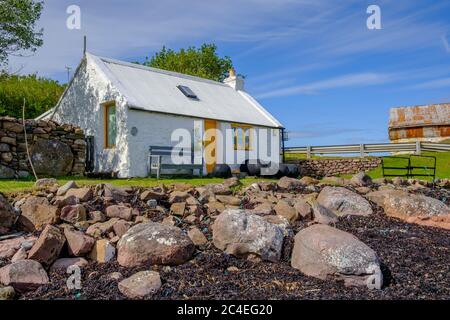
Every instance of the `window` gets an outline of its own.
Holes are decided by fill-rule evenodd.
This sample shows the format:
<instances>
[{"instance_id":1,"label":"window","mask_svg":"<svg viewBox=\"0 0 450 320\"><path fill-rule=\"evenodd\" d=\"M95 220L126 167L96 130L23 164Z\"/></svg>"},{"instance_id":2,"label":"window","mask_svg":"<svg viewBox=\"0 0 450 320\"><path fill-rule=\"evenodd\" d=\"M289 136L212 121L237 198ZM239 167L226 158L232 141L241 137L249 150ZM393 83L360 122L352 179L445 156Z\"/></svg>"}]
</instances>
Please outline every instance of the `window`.
<instances>
[{"instance_id":1,"label":"window","mask_svg":"<svg viewBox=\"0 0 450 320\"><path fill-rule=\"evenodd\" d=\"M105 149L107 149L114 148L116 143L117 130L116 113L116 107L114 101L113 103L109 103L104 105L104 110L105 124L104 129L105 127Z\"/></svg>"},{"instance_id":2,"label":"window","mask_svg":"<svg viewBox=\"0 0 450 320\"><path fill-rule=\"evenodd\" d=\"M181 85L178 85L177 88L187 97L193 99L198 99L197 95L192 91L189 87Z\"/></svg>"},{"instance_id":3,"label":"window","mask_svg":"<svg viewBox=\"0 0 450 320\"><path fill-rule=\"evenodd\" d=\"M253 128L251 126L245 125L236 124L232 124L233 136L233 140L234 150L244 150L248 151L252 149L252 132Z\"/></svg>"}]
</instances>

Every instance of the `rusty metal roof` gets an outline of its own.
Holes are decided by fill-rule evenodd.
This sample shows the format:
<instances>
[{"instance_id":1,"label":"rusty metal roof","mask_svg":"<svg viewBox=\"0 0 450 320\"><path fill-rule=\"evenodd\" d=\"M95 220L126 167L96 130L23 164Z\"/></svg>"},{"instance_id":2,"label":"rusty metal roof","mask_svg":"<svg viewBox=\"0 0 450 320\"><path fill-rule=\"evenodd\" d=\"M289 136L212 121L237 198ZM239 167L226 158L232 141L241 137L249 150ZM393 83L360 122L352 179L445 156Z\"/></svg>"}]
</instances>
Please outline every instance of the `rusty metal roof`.
<instances>
[{"instance_id":1,"label":"rusty metal roof","mask_svg":"<svg viewBox=\"0 0 450 320\"><path fill-rule=\"evenodd\" d=\"M434 126L443 126L450 125L450 103L445 104L437 104L417 106L392 108L390 110L389 129L400 128L425 127Z\"/></svg>"}]
</instances>

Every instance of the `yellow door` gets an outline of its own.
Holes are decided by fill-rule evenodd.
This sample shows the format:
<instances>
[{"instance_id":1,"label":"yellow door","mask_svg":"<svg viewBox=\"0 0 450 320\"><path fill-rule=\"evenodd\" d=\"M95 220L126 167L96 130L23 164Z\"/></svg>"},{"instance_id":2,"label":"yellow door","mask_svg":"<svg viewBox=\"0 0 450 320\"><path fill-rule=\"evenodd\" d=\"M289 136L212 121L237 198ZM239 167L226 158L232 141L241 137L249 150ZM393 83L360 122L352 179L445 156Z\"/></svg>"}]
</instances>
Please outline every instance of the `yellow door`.
<instances>
[{"instance_id":1,"label":"yellow door","mask_svg":"<svg viewBox=\"0 0 450 320\"><path fill-rule=\"evenodd\" d=\"M205 120L204 128L205 128L204 142L206 167L208 173L212 173L216 164L216 149L217 121L213 120Z\"/></svg>"}]
</instances>

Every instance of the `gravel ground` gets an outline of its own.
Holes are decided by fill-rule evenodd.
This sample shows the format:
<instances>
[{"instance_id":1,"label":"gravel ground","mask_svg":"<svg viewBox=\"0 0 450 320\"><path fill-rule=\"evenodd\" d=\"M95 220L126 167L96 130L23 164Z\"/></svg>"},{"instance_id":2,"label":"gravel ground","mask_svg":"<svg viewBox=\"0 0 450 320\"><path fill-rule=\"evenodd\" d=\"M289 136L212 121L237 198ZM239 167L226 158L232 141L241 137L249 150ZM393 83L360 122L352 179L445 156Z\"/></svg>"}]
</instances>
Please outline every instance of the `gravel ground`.
<instances>
[{"instance_id":1,"label":"gravel ground","mask_svg":"<svg viewBox=\"0 0 450 320\"><path fill-rule=\"evenodd\" d=\"M450 231L409 224L384 216L381 209L375 207L375 213L370 217L359 217L341 218L336 226L353 234L375 250L379 255L385 282L382 290L373 291L363 288L347 288L339 281L332 279L324 281L302 275L300 272L290 267L289 259L293 242L292 237L286 240L282 261L278 263L263 262L259 263L236 259L223 253L211 246L203 251L198 251L194 259L188 263L175 267L150 267L160 273L163 285L156 295L147 297L149 299L320 299L450 299ZM67 274L61 273L50 273L51 283L36 290L21 296L20 299L96 299L113 300L126 298L118 291L117 281L108 279L108 273L119 271L126 277L138 271L144 270L150 266L130 269L122 268L115 262L102 265L92 264L83 269L82 289L76 292L66 289ZM303 223L293 227L297 231L304 227ZM236 267L237 271L226 271L230 267Z\"/></svg>"}]
</instances>

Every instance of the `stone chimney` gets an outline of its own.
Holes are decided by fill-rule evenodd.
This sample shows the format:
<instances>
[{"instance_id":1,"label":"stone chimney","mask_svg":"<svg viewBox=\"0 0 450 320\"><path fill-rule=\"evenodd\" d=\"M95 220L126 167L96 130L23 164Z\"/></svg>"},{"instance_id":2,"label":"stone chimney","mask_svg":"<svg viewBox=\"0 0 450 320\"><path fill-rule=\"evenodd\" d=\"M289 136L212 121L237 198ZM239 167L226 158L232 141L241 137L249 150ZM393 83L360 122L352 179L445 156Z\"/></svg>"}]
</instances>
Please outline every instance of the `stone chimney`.
<instances>
[{"instance_id":1,"label":"stone chimney","mask_svg":"<svg viewBox=\"0 0 450 320\"><path fill-rule=\"evenodd\" d=\"M236 90L244 91L244 80L242 76L236 75L234 68L231 68L229 71L229 75L224 81L224 83Z\"/></svg>"}]
</instances>

